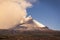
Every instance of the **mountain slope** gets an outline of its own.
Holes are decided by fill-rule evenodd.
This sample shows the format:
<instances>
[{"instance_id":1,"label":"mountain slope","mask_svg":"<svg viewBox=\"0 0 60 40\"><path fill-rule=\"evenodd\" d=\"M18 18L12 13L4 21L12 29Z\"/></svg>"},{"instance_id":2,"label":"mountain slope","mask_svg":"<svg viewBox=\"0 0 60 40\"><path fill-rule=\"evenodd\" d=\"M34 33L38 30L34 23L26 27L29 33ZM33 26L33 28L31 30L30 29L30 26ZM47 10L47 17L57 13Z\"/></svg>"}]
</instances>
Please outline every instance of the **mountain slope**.
<instances>
[{"instance_id":1,"label":"mountain slope","mask_svg":"<svg viewBox=\"0 0 60 40\"><path fill-rule=\"evenodd\" d=\"M31 17L29 15L29 17L25 19L25 20L20 23L22 24L19 24L12 28L8 29L0 29L0 40L60 40L60 31L52 30L50 29L46 26L38 22Z\"/></svg>"},{"instance_id":2,"label":"mountain slope","mask_svg":"<svg viewBox=\"0 0 60 40\"><path fill-rule=\"evenodd\" d=\"M27 30L31 30L29 31L36 30L46 30L50 29L46 26L33 19L31 16L27 17L24 21L23 23L22 21L22 23L15 26L15 27L9 29L16 30L25 30L23 31Z\"/></svg>"}]
</instances>

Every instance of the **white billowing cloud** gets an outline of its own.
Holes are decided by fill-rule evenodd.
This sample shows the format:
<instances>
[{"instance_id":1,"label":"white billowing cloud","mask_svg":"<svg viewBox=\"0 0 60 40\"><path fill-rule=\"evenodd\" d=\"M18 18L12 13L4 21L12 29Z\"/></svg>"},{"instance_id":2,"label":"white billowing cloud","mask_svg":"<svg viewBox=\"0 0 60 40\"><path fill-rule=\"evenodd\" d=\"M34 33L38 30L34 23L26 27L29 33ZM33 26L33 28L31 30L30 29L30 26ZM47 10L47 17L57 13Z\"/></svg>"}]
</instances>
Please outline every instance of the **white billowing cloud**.
<instances>
[{"instance_id":1,"label":"white billowing cloud","mask_svg":"<svg viewBox=\"0 0 60 40\"><path fill-rule=\"evenodd\" d=\"M20 23L21 19L22 21L24 17L26 17L27 14L26 9L27 8L32 6L32 4L31 3L26 1L27 0L0 0L0 29L7 29L11 28Z\"/></svg>"}]
</instances>

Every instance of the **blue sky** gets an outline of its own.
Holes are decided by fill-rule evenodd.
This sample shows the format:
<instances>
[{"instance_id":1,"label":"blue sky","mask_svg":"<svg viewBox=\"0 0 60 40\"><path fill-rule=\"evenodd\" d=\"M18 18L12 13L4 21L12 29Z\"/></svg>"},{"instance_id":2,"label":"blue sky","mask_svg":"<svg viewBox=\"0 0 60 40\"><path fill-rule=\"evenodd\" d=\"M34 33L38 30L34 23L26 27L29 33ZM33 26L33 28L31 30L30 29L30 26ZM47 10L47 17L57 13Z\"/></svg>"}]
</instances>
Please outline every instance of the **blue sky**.
<instances>
[{"instance_id":1,"label":"blue sky","mask_svg":"<svg viewBox=\"0 0 60 40\"><path fill-rule=\"evenodd\" d=\"M37 1L36 3L34 3L32 8L29 8L27 9L28 15L32 15L32 17L43 24L47 26L51 29L60 30L60 0L41 0Z\"/></svg>"}]
</instances>

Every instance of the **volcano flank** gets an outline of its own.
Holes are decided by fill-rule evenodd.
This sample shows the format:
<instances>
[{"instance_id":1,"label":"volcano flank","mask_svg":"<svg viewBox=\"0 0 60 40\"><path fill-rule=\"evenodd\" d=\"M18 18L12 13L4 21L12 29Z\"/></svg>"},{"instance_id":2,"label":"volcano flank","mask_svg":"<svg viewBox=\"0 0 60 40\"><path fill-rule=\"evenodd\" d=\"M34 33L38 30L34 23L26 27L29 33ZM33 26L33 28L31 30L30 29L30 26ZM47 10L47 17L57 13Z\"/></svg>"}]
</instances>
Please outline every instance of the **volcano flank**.
<instances>
[{"instance_id":1,"label":"volcano flank","mask_svg":"<svg viewBox=\"0 0 60 40\"><path fill-rule=\"evenodd\" d=\"M45 26L37 21L35 19L35 22L33 18L29 16L30 17L25 18L25 22L24 20L21 24L16 25L15 27L8 29L0 29L0 40L60 40L60 31L58 31L50 29L46 26ZM37 26L37 24L38 24L38 25Z\"/></svg>"}]
</instances>

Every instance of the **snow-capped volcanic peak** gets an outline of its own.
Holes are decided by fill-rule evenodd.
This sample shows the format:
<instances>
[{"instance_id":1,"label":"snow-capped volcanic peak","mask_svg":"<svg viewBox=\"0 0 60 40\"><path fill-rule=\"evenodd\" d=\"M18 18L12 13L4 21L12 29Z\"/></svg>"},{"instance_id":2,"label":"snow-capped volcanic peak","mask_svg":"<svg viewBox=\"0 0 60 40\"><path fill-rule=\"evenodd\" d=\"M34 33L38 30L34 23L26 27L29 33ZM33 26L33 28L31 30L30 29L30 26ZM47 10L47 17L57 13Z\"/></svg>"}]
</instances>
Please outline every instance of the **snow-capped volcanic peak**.
<instances>
[{"instance_id":1,"label":"snow-capped volcanic peak","mask_svg":"<svg viewBox=\"0 0 60 40\"><path fill-rule=\"evenodd\" d=\"M31 15L29 16L26 18L25 17L25 22L33 20L31 21L35 22L33 23L39 27L45 27L45 25L44 25L31 17Z\"/></svg>"},{"instance_id":2,"label":"snow-capped volcanic peak","mask_svg":"<svg viewBox=\"0 0 60 40\"><path fill-rule=\"evenodd\" d=\"M31 30L29 31L34 30L45 30L49 28L47 27L36 20L34 19L30 16L26 17L25 16L24 20L21 20L23 21L19 23L21 24L19 24L14 27L9 29L16 29L25 31L26 30Z\"/></svg>"}]
</instances>

